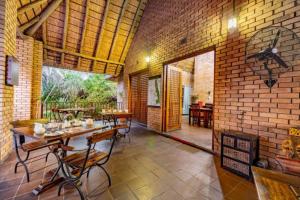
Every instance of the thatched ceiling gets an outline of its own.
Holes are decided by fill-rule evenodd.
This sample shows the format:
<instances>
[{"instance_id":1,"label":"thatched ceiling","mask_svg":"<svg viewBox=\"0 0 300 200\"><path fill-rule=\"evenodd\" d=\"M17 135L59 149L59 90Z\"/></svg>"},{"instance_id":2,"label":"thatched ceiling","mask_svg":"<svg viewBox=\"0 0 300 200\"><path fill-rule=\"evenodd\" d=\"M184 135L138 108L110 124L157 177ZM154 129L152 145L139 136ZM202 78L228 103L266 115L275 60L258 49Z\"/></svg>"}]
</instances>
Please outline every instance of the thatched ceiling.
<instances>
[{"instance_id":1,"label":"thatched ceiling","mask_svg":"<svg viewBox=\"0 0 300 200\"><path fill-rule=\"evenodd\" d=\"M125 59L132 40L137 29L145 7L147 0L18 0L18 23L19 27L18 32L19 36L26 35L31 36L44 42L44 64L53 66L73 69L83 71L89 71L114 75L118 75L123 68Z\"/></svg>"}]
</instances>

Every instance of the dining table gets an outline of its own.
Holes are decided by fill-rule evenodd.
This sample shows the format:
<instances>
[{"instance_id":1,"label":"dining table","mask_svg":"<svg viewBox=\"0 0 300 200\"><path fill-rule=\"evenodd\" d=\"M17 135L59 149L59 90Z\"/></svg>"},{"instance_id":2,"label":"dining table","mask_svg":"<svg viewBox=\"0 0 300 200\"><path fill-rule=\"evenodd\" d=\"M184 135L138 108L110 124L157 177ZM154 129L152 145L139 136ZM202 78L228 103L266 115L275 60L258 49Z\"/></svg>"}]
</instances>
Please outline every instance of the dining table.
<instances>
[{"instance_id":1,"label":"dining table","mask_svg":"<svg viewBox=\"0 0 300 200\"><path fill-rule=\"evenodd\" d=\"M207 128L208 128L208 126L210 118L209 116L212 115L213 109L209 107L191 107L190 105L189 112L189 125L191 125L192 111L199 111L200 113L204 113L204 127ZM200 127L200 121L199 119L198 124Z\"/></svg>"},{"instance_id":2,"label":"dining table","mask_svg":"<svg viewBox=\"0 0 300 200\"><path fill-rule=\"evenodd\" d=\"M53 134L49 137L47 132L44 134L36 134L34 130L34 127L24 127L14 128L10 130L16 135L20 136L24 136L33 140L41 141L47 143L49 143L55 141L61 141L61 143L67 146L71 138L84 135L87 134L91 134L99 131L108 128L108 126L102 125L95 123L94 124L94 125L89 126L85 126L71 127L60 130L60 134ZM47 181L42 183L35 188L34 188L32 192L34 195L38 195L43 192L49 189L63 181L64 181L64 177L58 175L61 168L59 163L59 159L57 159L58 165L57 169L53 169L49 170L47 174L50 174L51 178Z\"/></svg>"},{"instance_id":3,"label":"dining table","mask_svg":"<svg viewBox=\"0 0 300 200\"><path fill-rule=\"evenodd\" d=\"M279 200L283 199L290 200L299 200L300 198L300 177L288 174L287 174L277 171L265 169L252 166L252 171L254 179L255 186L256 188L259 200L268 200L275 199Z\"/></svg>"},{"instance_id":4,"label":"dining table","mask_svg":"<svg viewBox=\"0 0 300 200\"><path fill-rule=\"evenodd\" d=\"M118 111L116 112L101 112L101 114L104 120L105 119L109 119L113 120L115 126L117 125L118 121L118 119L125 118L132 118L132 116L133 114L129 112Z\"/></svg>"},{"instance_id":5,"label":"dining table","mask_svg":"<svg viewBox=\"0 0 300 200\"><path fill-rule=\"evenodd\" d=\"M79 114L79 113L83 112L81 113L88 112L96 109L93 107L84 108L80 107L75 107L77 108L60 108L55 110L58 112L58 115L61 121L62 119L60 115L61 114L71 114L75 117L73 118L77 118Z\"/></svg>"}]
</instances>

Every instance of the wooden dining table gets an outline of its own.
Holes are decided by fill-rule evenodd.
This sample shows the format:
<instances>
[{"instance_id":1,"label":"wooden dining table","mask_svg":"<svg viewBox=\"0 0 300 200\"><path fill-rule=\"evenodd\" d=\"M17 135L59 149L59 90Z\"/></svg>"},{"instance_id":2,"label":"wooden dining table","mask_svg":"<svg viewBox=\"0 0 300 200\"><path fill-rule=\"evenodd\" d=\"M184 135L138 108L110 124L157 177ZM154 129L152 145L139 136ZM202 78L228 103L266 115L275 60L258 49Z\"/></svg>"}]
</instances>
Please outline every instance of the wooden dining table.
<instances>
[{"instance_id":1,"label":"wooden dining table","mask_svg":"<svg viewBox=\"0 0 300 200\"><path fill-rule=\"evenodd\" d=\"M46 136L46 134L35 134L34 129L33 127L24 127L14 128L10 130L15 134L20 136L24 136L32 139L35 140L44 141L42 142L49 143L55 141L61 141L65 144L63 145L68 145L69 141L71 138L87 134L96 132L104 129L108 127L107 126L101 125L95 123L93 126L78 127L74 127L68 128L62 130L64 133L60 135L54 136ZM52 175L49 181L42 183L35 188L32 191L34 195L38 195L43 192L49 189L58 184L64 180L64 177L57 176L60 170L60 166L56 169L52 169L47 173Z\"/></svg>"},{"instance_id":2,"label":"wooden dining table","mask_svg":"<svg viewBox=\"0 0 300 200\"><path fill-rule=\"evenodd\" d=\"M204 113L204 127L207 128L208 128L209 120L209 115L211 115L213 111L213 109L212 108L204 107L190 107L189 110L189 125L191 125L191 120L192 114L191 116L192 111L199 111L201 114L201 112ZM200 125L200 119L199 121L199 127Z\"/></svg>"},{"instance_id":3,"label":"wooden dining table","mask_svg":"<svg viewBox=\"0 0 300 200\"><path fill-rule=\"evenodd\" d=\"M300 177L282 173L277 171L269 170L256 167L251 167L253 175L256 188L259 199L260 200L284 200L282 199L291 200L299 200L300 198ZM297 197L295 192L293 191L298 191L298 197Z\"/></svg>"},{"instance_id":4,"label":"wooden dining table","mask_svg":"<svg viewBox=\"0 0 300 200\"><path fill-rule=\"evenodd\" d=\"M75 108L60 108L55 110L58 112L60 120L62 120L60 114L71 114L76 118L78 117L79 113L84 112L82 113L87 112L92 110L96 110L95 109L94 107L84 108L79 107Z\"/></svg>"},{"instance_id":5,"label":"wooden dining table","mask_svg":"<svg viewBox=\"0 0 300 200\"><path fill-rule=\"evenodd\" d=\"M114 125L117 125L118 119L125 118L132 118L132 115L134 114L127 112L102 112L101 114L104 118L108 119L112 119L114 123Z\"/></svg>"}]
</instances>

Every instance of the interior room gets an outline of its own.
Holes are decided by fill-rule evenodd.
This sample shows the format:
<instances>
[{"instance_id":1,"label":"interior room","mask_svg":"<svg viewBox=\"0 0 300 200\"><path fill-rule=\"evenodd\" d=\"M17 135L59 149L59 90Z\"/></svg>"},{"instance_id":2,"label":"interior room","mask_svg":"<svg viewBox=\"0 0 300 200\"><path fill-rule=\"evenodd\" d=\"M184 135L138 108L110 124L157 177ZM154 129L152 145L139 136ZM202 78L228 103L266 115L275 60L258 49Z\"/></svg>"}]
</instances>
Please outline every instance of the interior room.
<instances>
[{"instance_id":1,"label":"interior room","mask_svg":"<svg viewBox=\"0 0 300 200\"><path fill-rule=\"evenodd\" d=\"M214 86L214 51L211 51L167 65L170 67L174 67L180 70L181 78L182 92L176 94L181 95L181 124L178 130L169 131L165 133L175 139L190 143L206 149L212 152L213 132L212 134L213 126L213 108ZM168 86L172 88L172 85Z\"/></svg>"}]
</instances>

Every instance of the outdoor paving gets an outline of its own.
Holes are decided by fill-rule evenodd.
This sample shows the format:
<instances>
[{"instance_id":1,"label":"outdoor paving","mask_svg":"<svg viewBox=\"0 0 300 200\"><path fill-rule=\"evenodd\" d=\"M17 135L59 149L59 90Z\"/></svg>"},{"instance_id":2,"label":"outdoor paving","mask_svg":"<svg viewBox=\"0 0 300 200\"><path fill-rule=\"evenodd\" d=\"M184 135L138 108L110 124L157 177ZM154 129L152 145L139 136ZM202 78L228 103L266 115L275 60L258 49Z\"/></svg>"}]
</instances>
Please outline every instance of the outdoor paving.
<instances>
[{"instance_id":1,"label":"outdoor paving","mask_svg":"<svg viewBox=\"0 0 300 200\"><path fill-rule=\"evenodd\" d=\"M112 179L112 185L109 189L106 175L95 167L88 179L84 176L82 179L82 190L86 194L88 194L87 199L118 200L145 200L149 199L158 200L191 200L224 199L253 200L257 199L255 187L253 183L220 168L219 159L205 152L161 136L144 128L136 126L132 128L132 139L130 144L127 139L119 140L113 153L110 161L106 167L111 175ZM63 195L59 197L57 195L57 188L55 187L39 196L33 196L31 192L33 188L42 182L47 171L55 165L39 172L31 175L31 182L27 183L22 167L16 175L13 170L16 156L12 153L8 160L0 166L0 199L40 199L44 200L53 199L79 199L77 191L72 189L66 188L62 191ZM83 148L86 143L85 138L81 137L71 141L70 144L79 148ZM42 159L38 164L35 163L30 166L30 170L39 168L45 164ZM103 149L107 148L110 141L106 141L96 147L98 149ZM54 157L48 161L48 164L55 162Z\"/></svg>"}]
</instances>

